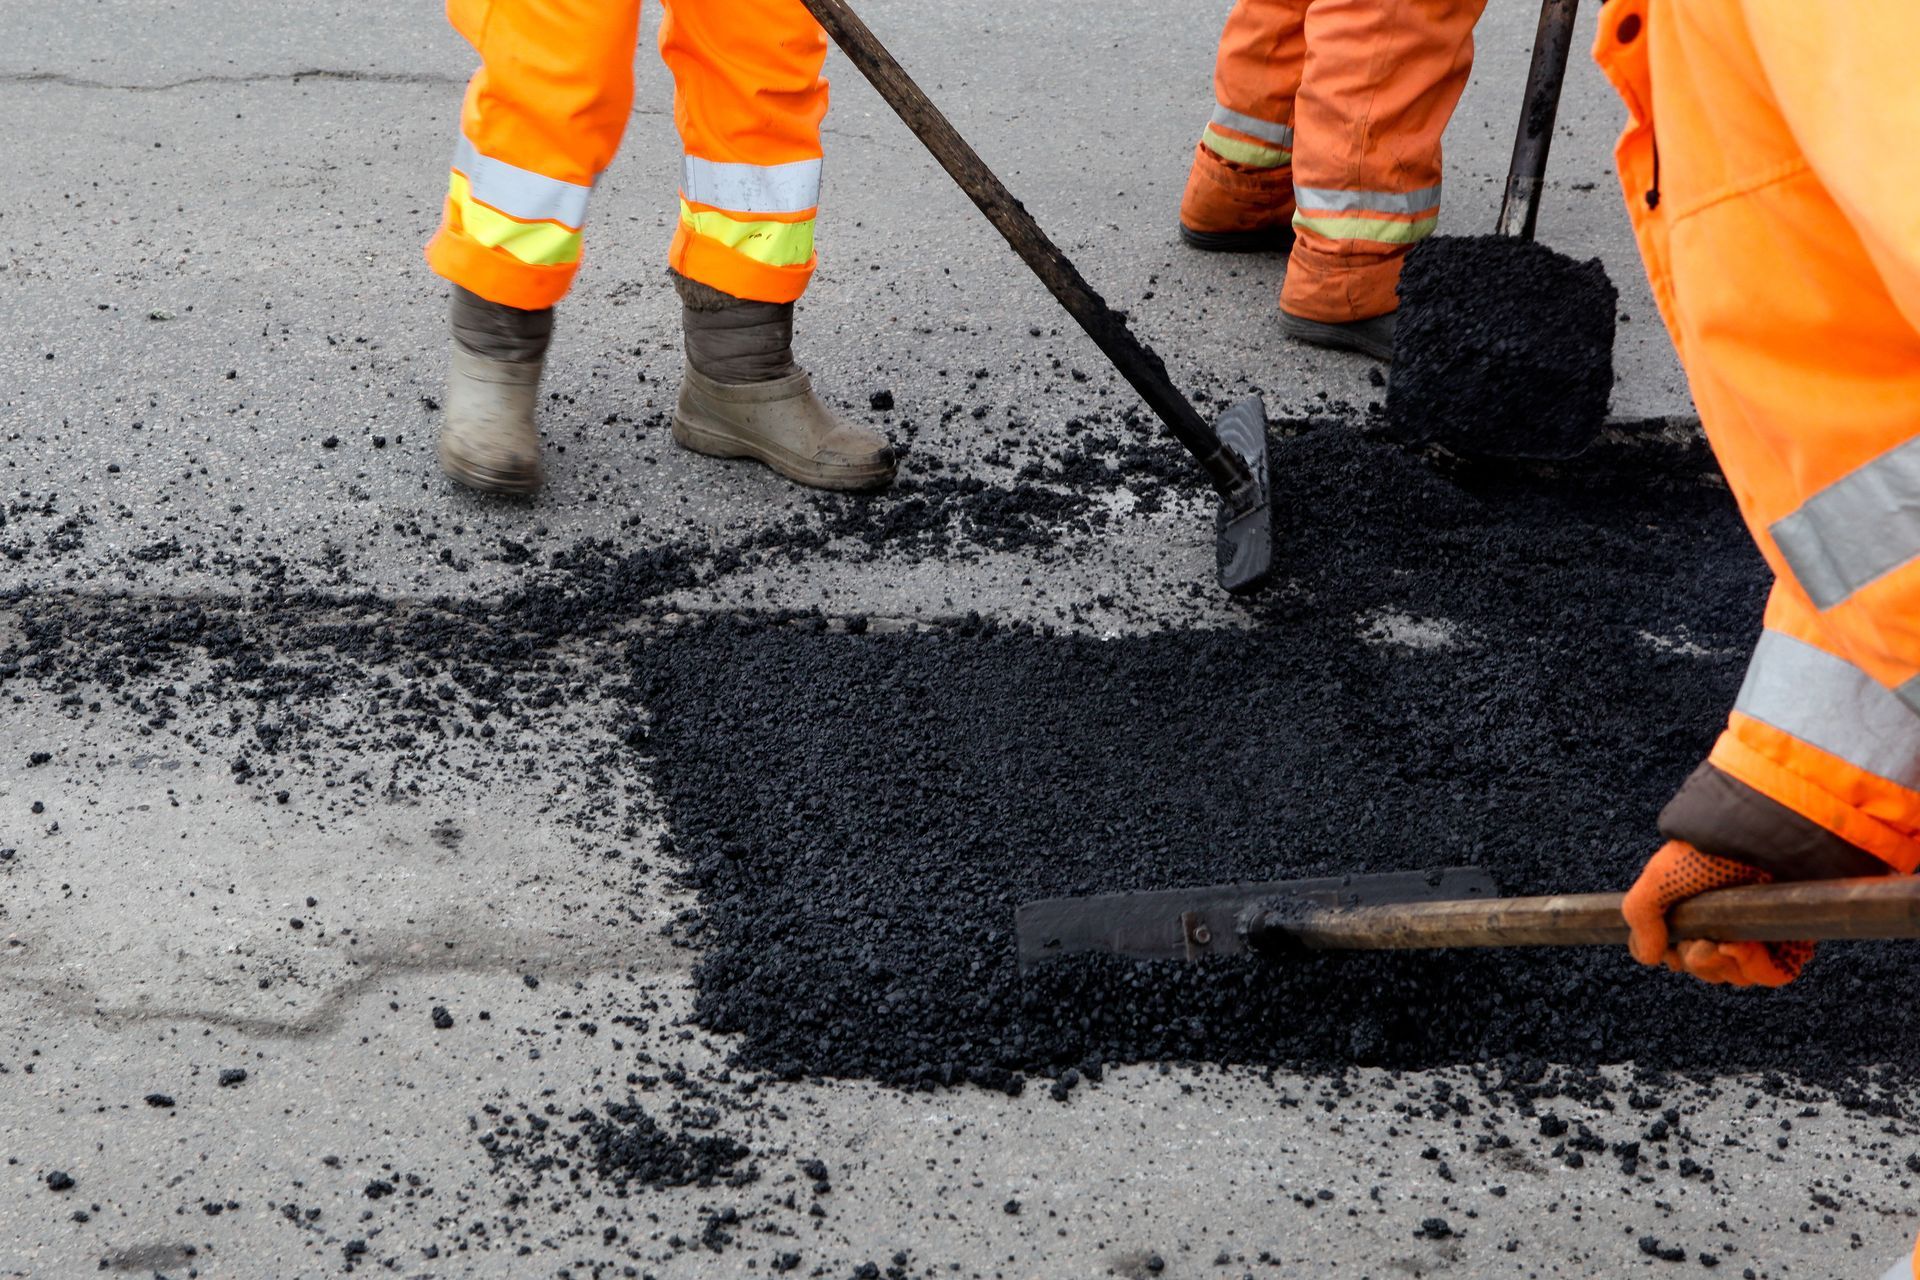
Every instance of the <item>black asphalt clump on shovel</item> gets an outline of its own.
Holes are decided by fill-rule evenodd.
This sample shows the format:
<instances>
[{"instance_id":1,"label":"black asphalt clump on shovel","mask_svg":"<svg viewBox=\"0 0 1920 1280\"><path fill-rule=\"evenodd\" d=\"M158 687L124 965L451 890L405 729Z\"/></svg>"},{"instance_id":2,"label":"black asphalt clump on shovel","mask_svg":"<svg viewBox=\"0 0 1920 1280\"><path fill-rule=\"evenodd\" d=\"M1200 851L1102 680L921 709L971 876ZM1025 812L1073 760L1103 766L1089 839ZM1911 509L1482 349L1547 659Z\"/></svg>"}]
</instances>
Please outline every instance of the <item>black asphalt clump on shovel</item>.
<instances>
[{"instance_id":1,"label":"black asphalt clump on shovel","mask_svg":"<svg viewBox=\"0 0 1920 1280\"><path fill-rule=\"evenodd\" d=\"M1405 265L1399 287L1401 301L1388 399L1389 430L1408 443L1436 443L1462 454L1502 458L1568 458L1585 450L1606 419L1613 381L1612 353L1617 294L1598 258L1580 263L1533 241L1497 236L1431 238L1416 247Z\"/></svg>"},{"instance_id":2,"label":"black asphalt clump on shovel","mask_svg":"<svg viewBox=\"0 0 1920 1280\"><path fill-rule=\"evenodd\" d=\"M1266 584L1272 569L1267 420L1264 406L1257 396L1238 401L1210 426L1174 386L1159 356L1133 336L1122 316L1110 308L844 0L802 0L828 34L1165 424L1171 434L1196 458L1220 496L1215 533L1218 580L1229 593L1248 594Z\"/></svg>"},{"instance_id":3,"label":"black asphalt clump on shovel","mask_svg":"<svg viewBox=\"0 0 1920 1280\"><path fill-rule=\"evenodd\" d=\"M1549 148L1579 0L1545 0L1498 226L1492 236L1432 237L1415 247L1403 267L1387 406L1388 430L1406 443L1435 443L1466 456L1554 459L1573 457L1589 446L1605 422L1613 381L1612 353L1618 296L1599 259L1580 262L1533 241Z\"/></svg>"}]
</instances>

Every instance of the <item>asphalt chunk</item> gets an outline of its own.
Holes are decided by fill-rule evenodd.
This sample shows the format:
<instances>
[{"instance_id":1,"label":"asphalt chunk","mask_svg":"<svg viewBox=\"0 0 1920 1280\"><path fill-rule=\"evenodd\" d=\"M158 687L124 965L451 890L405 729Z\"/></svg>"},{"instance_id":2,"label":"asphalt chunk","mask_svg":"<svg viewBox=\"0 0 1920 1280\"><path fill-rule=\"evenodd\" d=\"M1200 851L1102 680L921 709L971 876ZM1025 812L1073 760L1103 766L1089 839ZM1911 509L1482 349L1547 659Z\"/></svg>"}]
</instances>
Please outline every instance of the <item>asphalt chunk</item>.
<instances>
[{"instance_id":1,"label":"asphalt chunk","mask_svg":"<svg viewBox=\"0 0 1920 1280\"><path fill-rule=\"evenodd\" d=\"M1538 243L1498 235L1429 237L1409 254L1398 287L1400 301L1387 403L1388 420L1401 439L1439 443L1460 452L1495 457L1566 458L1588 447L1605 421L1611 392L1618 293L1598 258L1580 262Z\"/></svg>"}]
</instances>

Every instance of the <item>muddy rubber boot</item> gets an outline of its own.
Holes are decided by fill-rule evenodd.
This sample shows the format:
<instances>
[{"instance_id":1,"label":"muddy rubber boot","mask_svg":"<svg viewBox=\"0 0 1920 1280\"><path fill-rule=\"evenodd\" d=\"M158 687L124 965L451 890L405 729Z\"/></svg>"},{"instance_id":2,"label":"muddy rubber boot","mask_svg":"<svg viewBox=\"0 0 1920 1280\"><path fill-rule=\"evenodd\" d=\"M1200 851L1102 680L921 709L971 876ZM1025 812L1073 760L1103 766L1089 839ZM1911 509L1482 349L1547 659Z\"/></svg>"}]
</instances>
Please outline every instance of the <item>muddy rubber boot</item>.
<instances>
[{"instance_id":1,"label":"muddy rubber boot","mask_svg":"<svg viewBox=\"0 0 1920 1280\"><path fill-rule=\"evenodd\" d=\"M553 310L528 311L492 303L456 285L451 309L452 351L438 450L441 468L449 477L476 491L501 494L531 494L543 481L535 416L539 383L552 330Z\"/></svg>"},{"instance_id":2,"label":"muddy rubber boot","mask_svg":"<svg viewBox=\"0 0 1920 1280\"><path fill-rule=\"evenodd\" d=\"M1280 328L1286 336L1309 344L1332 349L1354 351L1391 363L1396 313L1342 323L1330 323L1311 320L1281 311Z\"/></svg>"},{"instance_id":3,"label":"muddy rubber boot","mask_svg":"<svg viewBox=\"0 0 1920 1280\"><path fill-rule=\"evenodd\" d=\"M791 348L793 305L746 301L673 273L682 301L687 366L672 423L673 439L684 448L713 457L757 459L797 483L829 490L870 490L889 486L896 472L895 453L883 435L841 420L813 392L809 375L793 362Z\"/></svg>"}]
</instances>

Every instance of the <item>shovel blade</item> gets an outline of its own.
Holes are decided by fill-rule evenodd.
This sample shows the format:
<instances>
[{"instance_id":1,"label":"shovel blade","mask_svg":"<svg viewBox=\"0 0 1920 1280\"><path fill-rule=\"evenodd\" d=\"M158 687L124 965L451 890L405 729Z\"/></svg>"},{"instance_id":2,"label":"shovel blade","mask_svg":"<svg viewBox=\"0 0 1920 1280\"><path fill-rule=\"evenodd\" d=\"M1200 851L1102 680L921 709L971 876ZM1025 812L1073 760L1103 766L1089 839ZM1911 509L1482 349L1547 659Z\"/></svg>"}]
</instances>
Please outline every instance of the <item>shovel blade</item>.
<instances>
[{"instance_id":1,"label":"shovel blade","mask_svg":"<svg viewBox=\"0 0 1920 1280\"><path fill-rule=\"evenodd\" d=\"M1224 885L1049 899L1020 905L1015 921L1019 965L1023 970L1052 957L1088 952L1115 954L1145 960L1195 961L1209 955L1232 956L1248 951L1240 931L1243 916L1279 899L1305 907L1331 910L1405 902L1497 897L1497 889L1486 872L1478 868L1461 868Z\"/></svg>"},{"instance_id":2,"label":"shovel blade","mask_svg":"<svg viewBox=\"0 0 1920 1280\"><path fill-rule=\"evenodd\" d=\"M1244 595L1259 591L1271 579L1273 564L1268 422L1263 402L1255 396L1243 399L1226 410L1213 425L1216 438L1246 466L1253 480L1244 493L1222 501L1216 519L1216 551L1218 578L1222 587L1231 594Z\"/></svg>"}]
</instances>

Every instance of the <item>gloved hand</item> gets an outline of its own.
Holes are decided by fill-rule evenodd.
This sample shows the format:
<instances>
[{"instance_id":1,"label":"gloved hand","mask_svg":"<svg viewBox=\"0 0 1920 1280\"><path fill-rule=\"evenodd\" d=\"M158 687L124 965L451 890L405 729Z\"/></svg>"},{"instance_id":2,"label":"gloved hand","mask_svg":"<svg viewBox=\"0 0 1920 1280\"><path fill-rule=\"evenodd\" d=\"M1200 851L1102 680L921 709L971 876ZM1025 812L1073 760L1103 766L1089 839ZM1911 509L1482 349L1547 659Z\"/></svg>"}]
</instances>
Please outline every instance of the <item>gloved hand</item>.
<instances>
[{"instance_id":1,"label":"gloved hand","mask_svg":"<svg viewBox=\"0 0 1920 1280\"><path fill-rule=\"evenodd\" d=\"M1653 855L1624 899L1623 913L1631 931L1629 950L1635 959L1646 966L1661 964L1709 982L1739 986L1779 987L1795 979L1815 951L1813 942L1727 943L1691 939L1671 946L1665 915L1674 904L1703 892L1739 885L1770 883L1772 875L1741 862L1704 853L1684 841L1671 840Z\"/></svg>"}]
</instances>

